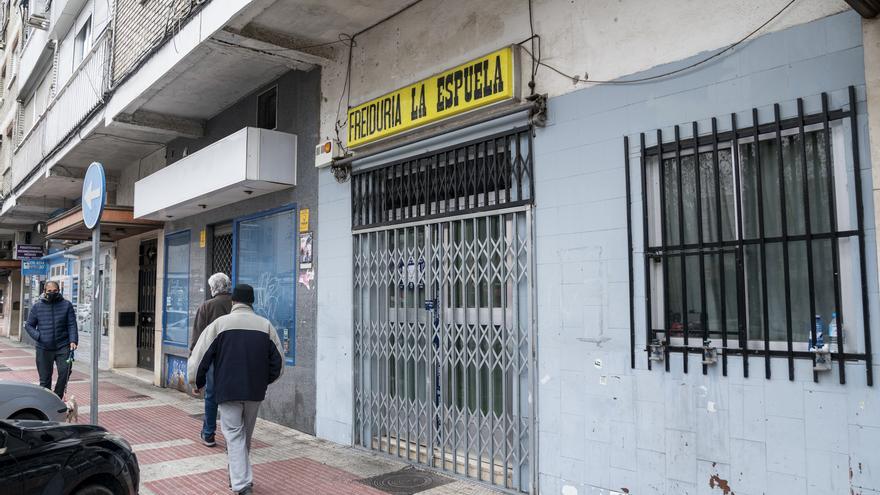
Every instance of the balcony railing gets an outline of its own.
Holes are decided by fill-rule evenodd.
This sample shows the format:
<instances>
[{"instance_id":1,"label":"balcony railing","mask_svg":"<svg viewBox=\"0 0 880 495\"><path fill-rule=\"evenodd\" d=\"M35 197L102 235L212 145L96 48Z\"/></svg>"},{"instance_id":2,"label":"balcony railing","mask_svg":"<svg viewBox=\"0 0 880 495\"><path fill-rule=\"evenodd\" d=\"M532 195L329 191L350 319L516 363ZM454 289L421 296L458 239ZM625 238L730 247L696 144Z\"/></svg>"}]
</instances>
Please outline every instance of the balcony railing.
<instances>
[{"instance_id":1,"label":"balcony railing","mask_svg":"<svg viewBox=\"0 0 880 495\"><path fill-rule=\"evenodd\" d=\"M103 103L109 88L109 73L112 35L108 28L97 40L76 70L62 87L56 91L47 108L17 144L12 161L12 184L17 185L48 157L54 154L76 128L92 115Z\"/></svg>"}]
</instances>

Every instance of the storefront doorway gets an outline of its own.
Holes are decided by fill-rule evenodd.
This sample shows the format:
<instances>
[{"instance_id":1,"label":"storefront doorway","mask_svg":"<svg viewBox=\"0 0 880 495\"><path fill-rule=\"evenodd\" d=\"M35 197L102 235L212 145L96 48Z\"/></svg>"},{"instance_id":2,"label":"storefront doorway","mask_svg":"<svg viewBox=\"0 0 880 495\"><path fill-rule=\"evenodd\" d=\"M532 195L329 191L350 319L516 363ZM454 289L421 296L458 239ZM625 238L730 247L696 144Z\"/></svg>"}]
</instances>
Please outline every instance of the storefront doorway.
<instances>
[{"instance_id":1,"label":"storefront doorway","mask_svg":"<svg viewBox=\"0 0 880 495\"><path fill-rule=\"evenodd\" d=\"M157 239L141 241L139 249L138 301L137 348L137 367L154 371L155 326L156 286L157 264Z\"/></svg>"},{"instance_id":2,"label":"storefront doorway","mask_svg":"<svg viewBox=\"0 0 880 495\"><path fill-rule=\"evenodd\" d=\"M525 132L519 131L358 173L353 178L354 355L355 377L355 444L512 490L529 491L534 455L534 415L529 398L534 396L533 280L530 137Z\"/></svg>"}]
</instances>

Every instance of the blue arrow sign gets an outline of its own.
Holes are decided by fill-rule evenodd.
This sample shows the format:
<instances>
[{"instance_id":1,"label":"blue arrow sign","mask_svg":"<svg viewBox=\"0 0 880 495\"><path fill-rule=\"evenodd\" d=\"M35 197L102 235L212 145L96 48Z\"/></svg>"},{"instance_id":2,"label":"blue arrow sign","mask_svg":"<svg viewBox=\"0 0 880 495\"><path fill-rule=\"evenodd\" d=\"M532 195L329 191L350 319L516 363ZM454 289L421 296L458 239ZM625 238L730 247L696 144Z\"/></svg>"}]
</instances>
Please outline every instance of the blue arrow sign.
<instances>
[{"instance_id":1,"label":"blue arrow sign","mask_svg":"<svg viewBox=\"0 0 880 495\"><path fill-rule=\"evenodd\" d=\"M99 223L106 201L106 179L103 167L99 162L94 162L89 166L84 179L82 193L82 203L83 219L85 226L89 229L93 229Z\"/></svg>"}]
</instances>

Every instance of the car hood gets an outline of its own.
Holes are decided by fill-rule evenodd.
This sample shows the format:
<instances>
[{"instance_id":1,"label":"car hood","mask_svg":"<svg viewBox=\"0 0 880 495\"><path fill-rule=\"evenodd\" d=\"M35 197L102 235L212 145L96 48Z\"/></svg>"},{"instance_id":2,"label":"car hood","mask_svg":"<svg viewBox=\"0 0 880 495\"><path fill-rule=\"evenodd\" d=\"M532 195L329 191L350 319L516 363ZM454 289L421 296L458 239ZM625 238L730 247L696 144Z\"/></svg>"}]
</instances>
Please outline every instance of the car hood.
<instances>
[{"instance_id":1,"label":"car hood","mask_svg":"<svg viewBox=\"0 0 880 495\"><path fill-rule=\"evenodd\" d=\"M99 426L84 424L72 424L46 421L24 420L4 420L11 428L11 433L24 440L28 440L35 444L49 443L69 439L84 439L92 437L100 437L108 434L107 430Z\"/></svg>"},{"instance_id":2,"label":"car hood","mask_svg":"<svg viewBox=\"0 0 880 495\"><path fill-rule=\"evenodd\" d=\"M93 433L107 433L106 429L102 427L88 424L75 424L47 421L23 420L8 420L6 421L21 430L27 434L54 433L67 433L78 436Z\"/></svg>"}]
</instances>

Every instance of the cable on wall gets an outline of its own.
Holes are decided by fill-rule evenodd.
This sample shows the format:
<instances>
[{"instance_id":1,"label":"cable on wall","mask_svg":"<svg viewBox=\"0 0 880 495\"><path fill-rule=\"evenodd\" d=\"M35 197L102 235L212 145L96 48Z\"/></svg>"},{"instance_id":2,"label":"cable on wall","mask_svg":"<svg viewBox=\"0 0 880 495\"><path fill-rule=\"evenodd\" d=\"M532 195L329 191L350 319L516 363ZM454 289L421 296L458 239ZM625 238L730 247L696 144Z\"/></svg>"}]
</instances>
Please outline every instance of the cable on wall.
<instances>
[{"instance_id":1,"label":"cable on wall","mask_svg":"<svg viewBox=\"0 0 880 495\"><path fill-rule=\"evenodd\" d=\"M626 80L600 80L590 79L586 73L584 77L569 74L541 60L540 45L540 35L534 34L529 38L519 43L520 47L530 56L536 66L542 66L566 78L572 80L574 84L584 83L601 84L633 84L642 83L664 78L690 70L711 61L732 50L749 39L777 18L798 0L791 0L766 21L744 37L713 54L705 58L681 68L656 75ZM523 45L528 41L532 41L532 50L527 49ZM537 39L537 56L535 52L535 39Z\"/></svg>"}]
</instances>

